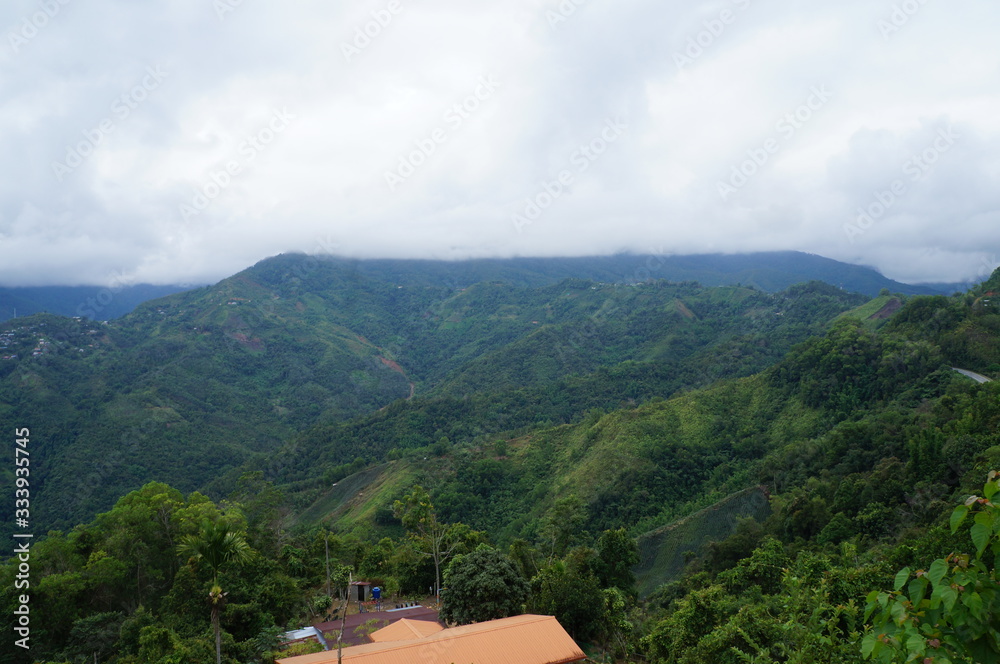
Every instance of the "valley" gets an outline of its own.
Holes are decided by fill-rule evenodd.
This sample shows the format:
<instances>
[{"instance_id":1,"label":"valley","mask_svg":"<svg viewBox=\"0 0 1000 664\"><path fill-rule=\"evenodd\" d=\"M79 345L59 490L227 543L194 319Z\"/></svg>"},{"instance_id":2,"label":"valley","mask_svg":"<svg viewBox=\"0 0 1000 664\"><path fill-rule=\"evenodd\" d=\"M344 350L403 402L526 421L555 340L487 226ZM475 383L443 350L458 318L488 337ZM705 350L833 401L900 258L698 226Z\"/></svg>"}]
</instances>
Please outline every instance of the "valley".
<instances>
[{"instance_id":1,"label":"valley","mask_svg":"<svg viewBox=\"0 0 1000 664\"><path fill-rule=\"evenodd\" d=\"M416 593L435 577L420 535L404 522L400 504L421 504L457 552L490 546L512 559L531 587L526 611L554 614L577 639L623 661L740 661L735 652L782 657L777 624L804 620L807 605L838 619L794 637L799 648L839 661L862 661L863 594L892 585L892 570L962 544L940 526L949 505L976 488L999 459L997 383L972 380L951 367L988 379L1000 377L1000 322L982 300L1000 278L954 296L883 293L873 299L815 281L777 291L670 281L600 282L577 278L528 286L501 281L441 284L435 272L370 276L347 261L281 255L214 285L147 302L122 319L105 323L42 314L9 321L0 328L5 360L0 361L0 415L32 430L32 521L46 536L36 543L38 614L87 635L103 662L168 661L168 652L199 652L201 611L187 598L205 581L204 570L177 557L177 545L214 523L238 529L258 558L223 575L234 594L222 626L246 661L263 633L325 612L322 575L328 550L337 570L375 579L400 596ZM95 655L65 633L40 636L53 662ZM617 607L617 594L641 599L632 611ZM691 617L694 605L708 612L702 622ZM802 599L777 607L781 594Z\"/></svg>"}]
</instances>

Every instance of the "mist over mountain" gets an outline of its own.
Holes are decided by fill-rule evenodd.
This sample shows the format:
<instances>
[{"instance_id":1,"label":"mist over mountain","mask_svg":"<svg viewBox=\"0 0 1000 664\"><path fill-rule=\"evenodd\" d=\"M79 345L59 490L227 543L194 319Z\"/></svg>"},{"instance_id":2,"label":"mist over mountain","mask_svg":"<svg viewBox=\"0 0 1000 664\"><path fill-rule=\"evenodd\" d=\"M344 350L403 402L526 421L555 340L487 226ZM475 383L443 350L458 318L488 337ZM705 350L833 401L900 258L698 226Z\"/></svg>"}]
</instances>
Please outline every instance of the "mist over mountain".
<instances>
[{"instance_id":1,"label":"mist over mountain","mask_svg":"<svg viewBox=\"0 0 1000 664\"><path fill-rule=\"evenodd\" d=\"M660 279L676 282L695 281L704 286L744 285L771 292L782 290L796 284L812 281L822 281L847 291L874 296L883 288L902 294L949 294L962 286L957 284L919 285L904 284L885 277L872 268L854 265L802 252L787 251L740 254L659 255L624 254L570 258L520 258L453 261L374 259L350 261L360 273L379 280L417 285L449 285L460 287L484 281L497 281L526 286L537 286L568 278L584 279L610 283L629 283Z\"/></svg>"},{"instance_id":2,"label":"mist over mountain","mask_svg":"<svg viewBox=\"0 0 1000 664\"><path fill-rule=\"evenodd\" d=\"M338 259L368 277L388 282L423 285L462 287L485 281L498 281L521 286L539 286L570 278L612 283L629 283L655 279L674 281L696 281L705 286L744 285L772 292L814 280L823 281L848 291L874 296L883 288L902 294L945 294L966 289L973 284L905 284L888 279L871 268L852 265L806 253L789 251L730 255L722 254L678 256L626 254L572 258L521 258L450 261L390 259ZM143 284L110 288L89 286L0 288L0 321L42 312L72 317L78 316L96 320L111 320L127 314L143 302L190 289L195 286Z\"/></svg>"}]
</instances>

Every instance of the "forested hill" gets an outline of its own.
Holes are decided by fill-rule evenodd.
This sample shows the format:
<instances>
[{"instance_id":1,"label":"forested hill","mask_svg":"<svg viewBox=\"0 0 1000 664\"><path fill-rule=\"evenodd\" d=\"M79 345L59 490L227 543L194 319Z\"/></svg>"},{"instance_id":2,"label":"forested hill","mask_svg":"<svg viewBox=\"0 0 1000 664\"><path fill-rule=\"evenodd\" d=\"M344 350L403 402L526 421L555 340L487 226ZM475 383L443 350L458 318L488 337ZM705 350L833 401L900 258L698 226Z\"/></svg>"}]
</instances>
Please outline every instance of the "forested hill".
<instances>
[{"instance_id":1,"label":"forested hill","mask_svg":"<svg viewBox=\"0 0 1000 664\"><path fill-rule=\"evenodd\" d=\"M911 285L889 280L874 270L800 252L764 252L748 254L726 255L721 254L676 256L623 254L598 257L481 259L456 261L367 259L363 260L341 260L343 264L368 279L411 286L426 286L460 288L487 281L530 287L551 285L566 279L579 279L609 283L630 283L661 279L678 282L696 281L705 286L742 285L775 293L796 284L817 280L854 292L875 296L883 287L901 294L948 294L965 288L960 284ZM191 286L156 286L140 284L108 287L78 286L0 288L0 323L13 317L42 313L99 320L112 320L131 312L141 303L185 290ZM258 273L283 260L279 258L264 261L255 268Z\"/></svg>"},{"instance_id":2,"label":"forested hill","mask_svg":"<svg viewBox=\"0 0 1000 664\"><path fill-rule=\"evenodd\" d=\"M364 533L393 521L377 518L415 477L431 488L445 514L504 539L536 539L545 515L568 493L578 498L582 532L625 526L637 535L759 482L781 489L806 481L807 474L786 478L774 473L803 451L833 444L838 450L827 460L841 472L861 472L887 454L901 459L915 442L893 441L890 452L856 441L855 422L870 420L863 429L869 437L885 417L920 418L914 409L952 389L972 388L972 382L950 369L960 365L1000 378L1000 315L993 313L992 281L963 296L915 298L897 311L898 301L886 297L841 318L828 333L809 339L759 374L736 380L742 372L724 372L770 334L762 329L734 346L716 345L658 373L659 362L624 365L539 386L460 398L420 398L352 422L318 425L292 439L281 455L249 464L288 489L305 523L328 522ZM709 387L633 408L625 397L645 381L655 387L649 392L668 397L688 382ZM354 488L365 493L364 499L330 484L359 469L387 462ZM483 369L503 383L504 366ZM881 329L874 329L884 311L896 312ZM568 415L587 411L581 422Z\"/></svg>"},{"instance_id":3,"label":"forested hill","mask_svg":"<svg viewBox=\"0 0 1000 664\"><path fill-rule=\"evenodd\" d=\"M864 300L819 283L775 293L662 282L615 286L573 280L537 289L485 283L459 290L385 284L333 263L306 264L282 263L300 273L248 271L213 288L160 300L109 326L43 316L3 327L3 343L32 360L3 365L3 416L60 422L64 439L32 424L32 517L56 522L56 511L105 509L128 489L166 469L184 492L155 482L118 499L113 508L34 545L32 614L38 640L37 661L156 662L209 661L214 641L206 598L217 582L229 591L219 637L229 661L271 662L276 632L322 618L331 605L322 581L326 553L339 587L353 573L415 597L438 579L437 564L424 554L442 526L454 557L442 560L446 583L469 561L486 557L518 581L514 609L555 615L573 636L603 657L660 664L787 662L997 661L994 619L1000 608L995 473L1000 464L1000 382L976 384L952 366L1000 378L1000 273L964 295ZM751 490L769 501L753 520L730 519L730 536L706 542L703 528L688 528L680 572L656 548L670 538L636 537L717 514ZM213 571L191 548L228 531L244 544L242 562ZM4 630L14 627L16 560L0 567ZM630 566L642 560L645 586L641 603ZM189 490L228 470L231 475L208 486L213 500ZM336 391L345 374L351 376L353 403ZM530 347L543 371L523 361ZM334 363L361 363L346 373Z\"/></svg>"},{"instance_id":4,"label":"forested hill","mask_svg":"<svg viewBox=\"0 0 1000 664\"><path fill-rule=\"evenodd\" d=\"M297 528L322 527L375 543L381 574L406 579L403 535L391 505L418 484L427 488L442 520L482 530L524 568L541 594L566 573L563 601L579 607L589 576L609 530L624 527L633 538L691 518L703 520L665 543L685 553L686 567L679 573L656 548L664 538L641 537L646 604L616 624L635 640L590 622L591 634L613 652L631 652L640 661L671 663L771 661L863 662L863 652L898 650L900 663L912 652L956 659L955 653L980 653L976 661L994 661L1000 654L979 622L996 613L997 583L983 580L984 605L931 604L940 623L907 641L908 625L895 625L896 639L877 640L871 630L881 605L874 600L867 615L863 604L868 593L898 589L919 570L948 568L943 559L954 551L974 555L968 526L948 528L952 508L983 489L987 473L1000 467L1000 388L996 382L979 385L951 368L959 365L1000 379L1000 313L994 300L1000 289L1000 270L990 281L962 296L914 298L896 311L880 328L872 325L870 305L838 320L828 332L805 341L767 370L636 407L589 411L582 421L558 426L512 419L506 403L491 411L489 400L403 402L363 421L311 429L279 456L257 466L287 490ZM728 514L725 498L754 488L769 499L768 514L744 522ZM882 596L884 631L920 592L920 571L889 616L889 593ZM591 619L558 602L551 608L565 624L578 626ZM712 542L704 519L729 520L730 530ZM513 411L529 410L539 403L525 398ZM297 463L305 449L316 464ZM988 554L981 572L995 568Z\"/></svg>"},{"instance_id":5,"label":"forested hill","mask_svg":"<svg viewBox=\"0 0 1000 664\"><path fill-rule=\"evenodd\" d=\"M342 260L368 278L413 286L448 286L460 288L483 282L501 282L519 286L536 287L550 285L566 279L578 279L607 283L636 283L652 279L679 282L695 281L704 286L747 286L770 292L778 292L800 283L821 281L848 291L874 296L883 289L902 294L949 294L966 288L961 284L911 285L888 279L872 268L849 264L803 252L786 251L740 254L669 255L662 253L647 255L619 254L613 256L485 259L450 261L386 259Z\"/></svg>"},{"instance_id":6,"label":"forested hill","mask_svg":"<svg viewBox=\"0 0 1000 664\"><path fill-rule=\"evenodd\" d=\"M723 377L753 373L772 363L791 347L865 299L822 284L796 287L775 295L746 288L704 288L692 283L602 284L576 280L535 288L488 282L457 289L445 286L405 286L366 276L347 261L282 255L217 284L146 303L126 317L106 324L44 315L22 318L0 325L0 382L2 415L34 430L39 439L34 518L39 528L64 527L111 505L118 496L151 480L167 481L185 492L204 486L255 454L274 452L304 429L374 413L396 401L437 394L458 397L525 390L548 404L517 413L516 402L504 397L517 421L571 421L588 408L639 402ZM420 446L424 436L414 429L393 445Z\"/></svg>"}]
</instances>

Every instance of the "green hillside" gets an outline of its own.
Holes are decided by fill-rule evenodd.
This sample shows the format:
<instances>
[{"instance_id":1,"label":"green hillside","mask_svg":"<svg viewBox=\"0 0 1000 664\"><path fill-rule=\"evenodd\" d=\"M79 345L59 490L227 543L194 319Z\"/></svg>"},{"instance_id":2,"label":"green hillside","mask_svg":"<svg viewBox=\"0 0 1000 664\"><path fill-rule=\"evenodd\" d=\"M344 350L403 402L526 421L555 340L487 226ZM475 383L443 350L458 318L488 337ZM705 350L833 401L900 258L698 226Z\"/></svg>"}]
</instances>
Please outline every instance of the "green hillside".
<instances>
[{"instance_id":1,"label":"green hillside","mask_svg":"<svg viewBox=\"0 0 1000 664\"><path fill-rule=\"evenodd\" d=\"M680 578L688 561L704 553L705 545L725 540L737 533L741 519L752 519L763 523L771 514L769 495L765 487L751 487L726 497L722 500L691 515L639 536L637 542L639 561L635 568L637 589L641 597L646 597L666 583Z\"/></svg>"},{"instance_id":2,"label":"green hillside","mask_svg":"<svg viewBox=\"0 0 1000 664\"><path fill-rule=\"evenodd\" d=\"M523 432L489 432L484 425L462 439L443 412L428 428L432 402L395 406L374 419L307 432L302 443L318 459L348 458L363 450L389 458L411 459L426 466L424 456L435 457L434 472L419 471L423 485L433 487L437 505L447 517L490 532L501 541L536 538L542 518L562 496L574 495L585 514L580 523L583 533L625 526L637 535L663 525L761 481L761 475L772 468L764 460L785 449L835 434L867 413L922 394L933 395L963 380L945 365L943 353L930 343L871 333L857 320L844 320L829 333L797 347L785 360L755 376L716 383L708 388L605 414L593 410L581 422L546 428L521 427ZM435 444L432 434L424 438L427 444L413 448L378 446L386 437L399 445L403 435L378 435L378 428L402 421L420 431L450 434ZM280 467L274 477L298 477L299 500L313 495L308 471L290 461ZM464 409L444 408L466 426L480 417L468 404ZM335 524L349 530L357 527L350 515L336 515ZM310 508L311 522L320 522L316 508ZM383 510L397 496L383 496ZM390 472L413 472L405 464Z\"/></svg>"},{"instance_id":3,"label":"green hillside","mask_svg":"<svg viewBox=\"0 0 1000 664\"><path fill-rule=\"evenodd\" d=\"M626 286L575 281L535 288L485 283L462 289L404 286L364 275L347 261L280 255L218 284L147 302L126 317L105 324L40 314L0 324L4 339L0 364L0 414L36 430L42 441L35 488L39 497L33 516L39 528L65 527L109 507L117 497L152 480L165 481L185 492L204 487L262 455L293 448L306 451L287 461L289 474L305 468L296 481L326 474L360 457L373 463L391 450L429 446L443 436L458 438L546 423L570 422L590 408L610 409L711 382L719 376L749 375L773 362L793 344L822 329L831 318L865 300L819 283L774 294L739 288L713 289L661 282ZM351 450L314 449L313 433L346 422L359 433ZM424 419L426 405L451 423L414 427L411 418ZM358 416L385 423L370 427ZM463 401L459 411L447 404Z\"/></svg>"},{"instance_id":4,"label":"green hillside","mask_svg":"<svg viewBox=\"0 0 1000 664\"><path fill-rule=\"evenodd\" d=\"M208 662L215 642L206 598L216 582L229 593L218 624L227 662L271 662L280 630L327 618L336 609L324 586L328 566L334 590L352 576L379 581L389 594L420 599L441 575L447 585L469 561L490 558L526 584L517 609L553 615L598 658L659 664L799 662L995 661L998 602L994 496L1000 487L988 471L1000 468L1000 386L969 381L952 366L1000 377L1000 314L994 306L1000 273L967 294L910 298L879 327L866 324L871 307L835 288L813 283L776 294L665 283L625 286L572 281L534 289L485 283L462 290L405 287L363 277L334 262L309 265L286 256L212 287L150 303L118 323L103 325L50 317L20 319L0 332L3 354L3 416L45 422L32 428L32 505L53 513L32 520L108 509L37 541L32 551L32 614L37 662ZM189 552L225 530L246 554L219 570ZM0 567L0 629L14 629L16 559ZM125 495L123 484L146 481L150 472L175 473L176 488L154 482ZM446 611L462 616L461 593L445 594ZM976 513L968 519L948 518L956 504ZM216 499L190 491L196 481Z\"/></svg>"},{"instance_id":5,"label":"green hillside","mask_svg":"<svg viewBox=\"0 0 1000 664\"><path fill-rule=\"evenodd\" d=\"M949 294L966 288L961 284L940 284L933 286L903 284L886 278L871 268L847 264L812 254L792 251L739 254L670 255L662 253L653 255L618 254L610 257L477 259L458 261L401 260L362 260L353 262L359 273L407 285L464 287L483 282L502 282L521 286L540 287L568 279L578 279L609 283L632 283L655 279L677 282L696 281L705 286L749 286L769 292L782 291L796 284L816 280L873 297L884 288L893 292L916 295Z\"/></svg>"},{"instance_id":6,"label":"green hillside","mask_svg":"<svg viewBox=\"0 0 1000 664\"><path fill-rule=\"evenodd\" d=\"M485 282L500 282L516 286L536 288L572 279L609 283L634 283L657 278L677 282L696 281L705 286L745 285L771 292L782 291L795 284L818 280L873 297L882 288L905 294L948 294L968 288L963 284L910 285L889 280L870 268L847 264L803 252L764 252L734 255L645 256L628 254L574 258L519 258L452 261L410 260L339 260L342 266L366 278L410 286L457 289ZM16 312L21 317L38 313L85 317L95 320L111 320L126 315L143 302L192 288L188 286L154 286L142 284L131 286L64 286L0 288L0 322L13 318Z\"/></svg>"},{"instance_id":7,"label":"green hillside","mask_svg":"<svg viewBox=\"0 0 1000 664\"><path fill-rule=\"evenodd\" d=\"M595 543L600 532L623 526L639 539L637 573L643 594L651 594L647 615L649 636L635 646L653 661L743 661L754 652L761 661L787 661L781 634L823 661L861 661L862 614L857 605L868 590L891 587L894 570L908 564L917 567L962 546L961 534L949 535L946 516L1000 461L1000 393L996 383L977 385L949 369L958 365L996 376L1000 316L989 307L993 285L988 283L965 296L912 299L877 332L857 318L845 318L824 336L810 339L762 374L609 414L593 413L579 423L439 445L429 460L410 454L381 471L385 489L369 499L356 496L353 509L325 512L320 501L309 510L309 522L371 537L399 535L388 512L394 499L390 485L406 487L405 474L430 487L441 516L485 531L514 555L531 542L543 556L554 520L573 524L559 550ZM804 625L794 638L780 629L782 620ZM844 616L824 627L808 622L822 616Z\"/></svg>"}]
</instances>

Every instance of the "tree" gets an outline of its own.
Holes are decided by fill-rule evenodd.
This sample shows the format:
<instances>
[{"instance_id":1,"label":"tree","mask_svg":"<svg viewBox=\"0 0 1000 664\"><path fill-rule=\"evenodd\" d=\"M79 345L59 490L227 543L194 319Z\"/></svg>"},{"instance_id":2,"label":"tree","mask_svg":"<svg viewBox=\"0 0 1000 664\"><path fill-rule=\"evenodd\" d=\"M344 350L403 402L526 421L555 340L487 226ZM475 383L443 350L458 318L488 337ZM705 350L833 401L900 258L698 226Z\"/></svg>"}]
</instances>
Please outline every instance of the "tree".
<instances>
[{"instance_id":1,"label":"tree","mask_svg":"<svg viewBox=\"0 0 1000 664\"><path fill-rule=\"evenodd\" d=\"M549 544L549 562L564 555L567 550L579 533L582 526L586 520L586 513L581 499L574 494L557 499L552 507L542 520L540 535L543 541Z\"/></svg>"},{"instance_id":2,"label":"tree","mask_svg":"<svg viewBox=\"0 0 1000 664\"><path fill-rule=\"evenodd\" d=\"M121 604L133 609L141 605L148 596L163 590L163 581L172 578L176 571L177 561L173 551L183 525L177 515L186 504L181 492L164 484L153 482L121 498L109 512L97 516L95 533L104 540L103 547L109 555L125 564L130 576L129 582L121 588Z\"/></svg>"},{"instance_id":3,"label":"tree","mask_svg":"<svg viewBox=\"0 0 1000 664\"><path fill-rule=\"evenodd\" d=\"M602 533L596 545L597 552L596 571L602 588L617 588L634 599L637 594L635 587L636 579L631 569L639 562L638 548L635 539L629 536L623 527L617 530L608 530Z\"/></svg>"},{"instance_id":4,"label":"tree","mask_svg":"<svg viewBox=\"0 0 1000 664\"><path fill-rule=\"evenodd\" d=\"M116 612L105 612L93 614L77 620L73 624L70 635L70 648L67 649L66 654L89 660L92 655L95 660L103 659L105 653L114 652L114 646L120 636L121 628L125 618L123 614Z\"/></svg>"},{"instance_id":5,"label":"tree","mask_svg":"<svg viewBox=\"0 0 1000 664\"><path fill-rule=\"evenodd\" d=\"M524 577L529 579L535 576L539 571L539 564L540 552L523 539L517 538L510 544L508 555L515 563Z\"/></svg>"},{"instance_id":6,"label":"tree","mask_svg":"<svg viewBox=\"0 0 1000 664\"><path fill-rule=\"evenodd\" d=\"M273 556L281 548L281 521L285 515L281 509L284 499L283 493L274 487L272 482L264 480L262 471L244 473L239 479L237 488L231 497L240 507L247 520L247 533L257 551Z\"/></svg>"},{"instance_id":7,"label":"tree","mask_svg":"<svg viewBox=\"0 0 1000 664\"><path fill-rule=\"evenodd\" d=\"M593 550L575 549L563 560L558 560L543 569L531 581L531 594L527 608L532 613L554 616L575 640L586 640L597 634L604 611L605 599L599 583L590 566Z\"/></svg>"},{"instance_id":8,"label":"tree","mask_svg":"<svg viewBox=\"0 0 1000 664\"><path fill-rule=\"evenodd\" d=\"M464 524L445 524L439 521L434 507L427 492L419 485L414 487L412 493L400 500L394 502L393 513L403 524L416 548L421 554L432 558L435 568L435 595L440 593L442 564L448 560L471 542L479 539L479 535Z\"/></svg>"},{"instance_id":9,"label":"tree","mask_svg":"<svg viewBox=\"0 0 1000 664\"><path fill-rule=\"evenodd\" d=\"M203 522L198 533L184 537L178 548L178 553L183 557L188 557L190 562L204 562L212 571L212 585L208 598L211 609L211 618L215 636L216 654L216 664L221 664L221 632L219 622L219 616L225 604L227 593L223 591L217 579L222 568L230 563L241 564L248 562L252 555L252 551L246 541L243 532L236 530L226 521L220 520L215 522L208 521Z\"/></svg>"},{"instance_id":10,"label":"tree","mask_svg":"<svg viewBox=\"0 0 1000 664\"><path fill-rule=\"evenodd\" d=\"M444 620L460 624L488 621L521 614L529 591L529 585L512 560L498 550L483 544L469 554L456 556L449 565L445 573L444 579L447 590L443 597L441 615Z\"/></svg>"},{"instance_id":11,"label":"tree","mask_svg":"<svg viewBox=\"0 0 1000 664\"><path fill-rule=\"evenodd\" d=\"M893 592L872 591L867 598L866 619L873 616L873 627L862 640L862 653L867 658L887 663L920 661L938 663L1000 661L1000 584L1000 507L991 501L1000 491L997 471L991 471L981 497L973 495L953 510L950 523L952 532L956 532L970 513L974 513L974 523L969 531L976 554L954 553L932 562L926 570L905 568L896 573Z\"/></svg>"},{"instance_id":12,"label":"tree","mask_svg":"<svg viewBox=\"0 0 1000 664\"><path fill-rule=\"evenodd\" d=\"M600 630L605 645L616 659L630 658L635 645L634 636L636 627L632 620L629 608L634 605L634 599L627 596L625 592L616 587L610 587L603 590L604 607Z\"/></svg>"}]
</instances>

